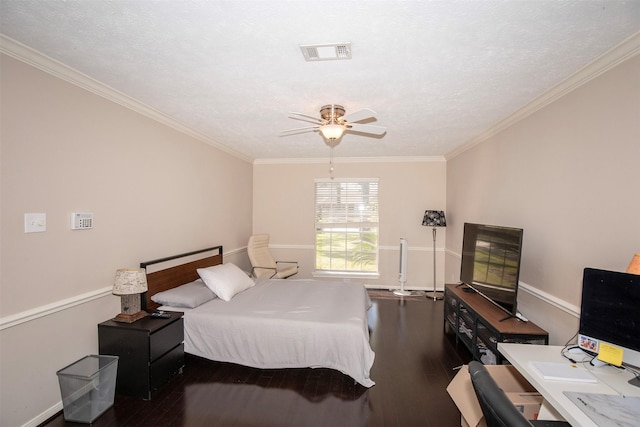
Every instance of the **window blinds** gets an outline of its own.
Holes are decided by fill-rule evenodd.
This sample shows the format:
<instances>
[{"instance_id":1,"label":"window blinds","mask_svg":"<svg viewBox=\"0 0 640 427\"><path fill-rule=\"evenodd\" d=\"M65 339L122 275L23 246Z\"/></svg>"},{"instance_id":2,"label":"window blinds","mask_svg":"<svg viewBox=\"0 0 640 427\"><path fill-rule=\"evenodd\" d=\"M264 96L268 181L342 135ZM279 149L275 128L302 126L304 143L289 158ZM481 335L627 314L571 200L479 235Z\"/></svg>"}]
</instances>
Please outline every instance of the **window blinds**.
<instances>
[{"instance_id":1,"label":"window blinds","mask_svg":"<svg viewBox=\"0 0 640 427\"><path fill-rule=\"evenodd\" d=\"M378 178L370 179L317 179L315 185L316 270L367 272L377 272L378 236Z\"/></svg>"}]
</instances>

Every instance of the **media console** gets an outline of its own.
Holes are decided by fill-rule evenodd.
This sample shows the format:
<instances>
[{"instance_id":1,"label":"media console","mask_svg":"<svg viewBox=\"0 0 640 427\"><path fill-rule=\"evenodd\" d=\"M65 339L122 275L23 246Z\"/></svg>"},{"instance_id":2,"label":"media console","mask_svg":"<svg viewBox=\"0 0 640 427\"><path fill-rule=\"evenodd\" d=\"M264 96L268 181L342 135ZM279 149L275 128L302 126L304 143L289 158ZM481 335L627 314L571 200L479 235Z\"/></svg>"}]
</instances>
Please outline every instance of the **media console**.
<instances>
[{"instance_id":1,"label":"media console","mask_svg":"<svg viewBox=\"0 0 640 427\"><path fill-rule=\"evenodd\" d=\"M456 342L461 341L470 351L475 359L487 364L503 364L506 360L498 351L497 343L515 343L548 345L548 332L531 322L524 322L514 317L508 317L506 312L497 307L485 298L474 291L468 293L466 285L446 284L445 288L444 307L444 333L456 333Z\"/></svg>"}]
</instances>

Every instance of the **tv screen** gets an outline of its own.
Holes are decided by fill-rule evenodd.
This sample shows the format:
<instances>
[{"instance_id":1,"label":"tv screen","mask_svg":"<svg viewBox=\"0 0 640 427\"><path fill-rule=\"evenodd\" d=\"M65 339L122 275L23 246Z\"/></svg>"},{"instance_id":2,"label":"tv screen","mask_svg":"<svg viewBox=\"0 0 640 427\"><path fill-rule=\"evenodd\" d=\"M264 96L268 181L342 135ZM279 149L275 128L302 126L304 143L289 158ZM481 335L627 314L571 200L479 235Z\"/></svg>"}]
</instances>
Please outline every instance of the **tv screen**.
<instances>
[{"instance_id":1,"label":"tv screen","mask_svg":"<svg viewBox=\"0 0 640 427\"><path fill-rule=\"evenodd\" d=\"M640 368L640 275L588 268L584 268L578 345L582 348L594 354L599 353L602 342L623 349L623 363Z\"/></svg>"},{"instance_id":2,"label":"tv screen","mask_svg":"<svg viewBox=\"0 0 640 427\"><path fill-rule=\"evenodd\" d=\"M517 294L521 257L523 230L519 228L515 228L482 224L464 223L464 229L460 281L490 300L511 315L515 316L517 311Z\"/></svg>"}]
</instances>

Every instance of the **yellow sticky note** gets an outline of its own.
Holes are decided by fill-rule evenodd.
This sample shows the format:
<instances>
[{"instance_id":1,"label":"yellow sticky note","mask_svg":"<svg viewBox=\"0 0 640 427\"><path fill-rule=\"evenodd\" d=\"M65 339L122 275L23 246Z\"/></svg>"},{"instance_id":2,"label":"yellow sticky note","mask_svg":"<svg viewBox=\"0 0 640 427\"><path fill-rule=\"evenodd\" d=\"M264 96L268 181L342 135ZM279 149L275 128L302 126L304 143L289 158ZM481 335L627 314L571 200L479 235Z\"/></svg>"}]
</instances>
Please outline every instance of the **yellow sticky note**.
<instances>
[{"instance_id":1,"label":"yellow sticky note","mask_svg":"<svg viewBox=\"0 0 640 427\"><path fill-rule=\"evenodd\" d=\"M604 362L617 366L621 366L623 359L623 349L606 343L600 342L598 357L598 359Z\"/></svg>"}]
</instances>

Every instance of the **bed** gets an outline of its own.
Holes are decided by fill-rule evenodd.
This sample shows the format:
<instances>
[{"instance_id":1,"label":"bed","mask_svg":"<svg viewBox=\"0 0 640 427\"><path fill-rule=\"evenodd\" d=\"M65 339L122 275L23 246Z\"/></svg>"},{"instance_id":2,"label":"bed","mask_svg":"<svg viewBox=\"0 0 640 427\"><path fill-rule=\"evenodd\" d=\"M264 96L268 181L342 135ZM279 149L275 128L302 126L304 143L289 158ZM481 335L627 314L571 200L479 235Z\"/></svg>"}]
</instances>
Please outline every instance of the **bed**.
<instances>
[{"instance_id":1,"label":"bed","mask_svg":"<svg viewBox=\"0 0 640 427\"><path fill-rule=\"evenodd\" d=\"M148 310L158 309L184 312L184 337L185 352L212 360L239 364L262 369L294 368L331 368L346 374L365 387L372 387L375 383L369 378L375 355L369 344L367 310L371 303L365 288L361 284L308 280L257 279L254 283L243 271L238 277L235 265L223 262L222 245L192 252L142 263L147 272L148 289L143 301ZM168 295L182 294L187 289L200 292L213 291L214 298L203 302L199 298L177 301ZM217 287L224 280L233 289L238 284L239 291L229 294L228 290ZM172 266L159 268L169 262ZM203 290L202 279L207 283Z\"/></svg>"}]
</instances>

